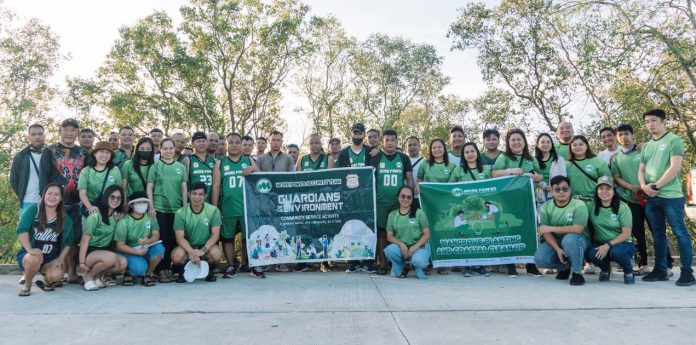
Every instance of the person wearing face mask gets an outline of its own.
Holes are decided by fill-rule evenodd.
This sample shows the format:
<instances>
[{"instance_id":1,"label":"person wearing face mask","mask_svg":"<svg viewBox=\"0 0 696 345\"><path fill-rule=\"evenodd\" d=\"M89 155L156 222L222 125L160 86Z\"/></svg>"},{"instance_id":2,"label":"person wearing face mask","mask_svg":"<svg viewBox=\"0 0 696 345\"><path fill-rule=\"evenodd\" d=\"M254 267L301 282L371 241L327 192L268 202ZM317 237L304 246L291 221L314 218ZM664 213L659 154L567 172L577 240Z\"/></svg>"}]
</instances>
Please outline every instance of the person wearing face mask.
<instances>
[{"instance_id":1,"label":"person wearing face mask","mask_svg":"<svg viewBox=\"0 0 696 345\"><path fill-rule=\"evenodd\" d=\"M351 145L341 150L336 161L330 160L329 163L329 168L340 167L357 167L370 166L373 158L371 152L376 149L369 146L364 143L365 135L365 126L361 123L357 123L352 126L352 141Z\"/></svg>"},{"instance_id":2,"label":"person wearing face mask","mask_svg":"<svg viewBox=\"0 0 696 345\"><path fill-rule=\"evenodd\" d=\"M145 191L137 191L129 197L130 212L119 221L115 229L114 240L117 251L127 259L127 273L124 277L123 286L130 286L134 284L133 277L139 277L143 286L154 286L153 271L162 259L165 250L159 239L159 226L156 219L147 215L150 204Z\"/></svg>"},{"instance_id":3,"label":"person wearing face mask","mask_svg":"<svg viewBox=\"0 0 696 345\"><path fill-rule=\"evenodd\" d=\"M132 159L127 160L123 165L121 169L122 185L127 194L130 195L138 191L145 192L147 183L147 177L150 169L154 162L153 141L148 137L144 137L139 140L136 146L135 152Z\"/></svg>"}]
</instances>

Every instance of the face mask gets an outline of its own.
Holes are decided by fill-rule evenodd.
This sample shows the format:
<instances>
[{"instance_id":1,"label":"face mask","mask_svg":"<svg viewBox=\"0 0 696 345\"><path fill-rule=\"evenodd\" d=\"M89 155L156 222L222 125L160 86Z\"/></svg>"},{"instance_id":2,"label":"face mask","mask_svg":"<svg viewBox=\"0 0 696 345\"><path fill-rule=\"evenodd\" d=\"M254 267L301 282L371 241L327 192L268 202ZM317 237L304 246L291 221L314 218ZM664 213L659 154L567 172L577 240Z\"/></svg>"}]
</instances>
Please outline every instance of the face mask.
<instances>
[{"instance_id":1,"label":"face mask","mask_svg":"<svg viewBox=\"0 0 696 345\"><path fill-rule=\"evenodd\" d=\"M357 138L352 138L352 143L355 145L360 145L363 141L363 139Z\"/></svg>"},{"instance_id":2,"label":"face mask","mask_svg":"<svg viewBox=\"0 0 696 345\"><path fill-rule=\"evenodd\" d=\"M134 211L138 213L143 214L147 213L148 208L148 204L146 203L136 203L134 206Z\"/></svg>"},{"instance_id":3,"label":"face mask","mask_svg":"<svg viewBox=\"0 0 696 345\"><path fill-rule=\"evenodd\" d=\"M145 159L149 159L153 156L153 152L151 151L139 151L140 153L141 158Z\"/></svg>"}]
</instances>

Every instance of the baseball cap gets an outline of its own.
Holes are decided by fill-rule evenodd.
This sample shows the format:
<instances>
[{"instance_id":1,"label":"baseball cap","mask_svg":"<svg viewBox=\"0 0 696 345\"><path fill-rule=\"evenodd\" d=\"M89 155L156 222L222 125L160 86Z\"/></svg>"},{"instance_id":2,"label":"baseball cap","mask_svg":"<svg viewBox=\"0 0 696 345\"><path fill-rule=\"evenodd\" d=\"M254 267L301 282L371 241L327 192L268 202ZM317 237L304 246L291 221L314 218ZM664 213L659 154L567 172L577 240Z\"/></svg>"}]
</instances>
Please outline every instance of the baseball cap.
<instances>
[{"instance_id":1,"label":"baseball cap","mask_svg":"<svg viewBox=\"0 0 696 345\"><path fill-rule=\"evenodd\" d=\"M600 176L597 182L597 186L599 186L603 184L605 184L613 188L615 186L614 183L614 179L610 176Z\"/></svg>"},{"instance_id":2,"label":"baseball cap","mask_svg":"<svg viewBox=\"0 0 696 345\"><path fill-rule=\"evenodd\" d=\"M63 120L61 124L61 127L72 126L79 129L79 125L77 120L73 118L66 118L68 119Z\"/></svg>"},{"instance_id":3,"label":"baseball cap","mask_svg":"<svg viewBox=\"0 0 696 345\"><path fill-rule=\"evenodd\" d=\"M207 136L204 132L198 131L193 133L191 141L194 142L199 139L206 139L207 141Z\"/></svg>"},{"instance_id":4,"label":"baseball cap","mask_svg":"<svg viewBox=\"0 0 696 345\"><path fill-rule=\"evenodd\" d=\"M351 130L354 131L358 131L362 133L366 132L365 131L365 127L364 124L360 123L354 123Z\"/></svg>"}]
</instances>

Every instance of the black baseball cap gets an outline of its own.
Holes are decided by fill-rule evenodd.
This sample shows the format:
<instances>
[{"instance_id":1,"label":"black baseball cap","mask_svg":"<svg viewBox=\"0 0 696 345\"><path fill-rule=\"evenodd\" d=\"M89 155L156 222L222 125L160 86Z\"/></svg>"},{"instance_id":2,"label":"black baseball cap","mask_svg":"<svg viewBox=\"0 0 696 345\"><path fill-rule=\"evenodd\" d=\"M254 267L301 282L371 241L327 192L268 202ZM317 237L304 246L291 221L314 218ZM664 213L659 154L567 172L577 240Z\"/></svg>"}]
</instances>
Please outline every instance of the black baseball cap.
<instances>
[{"instance_id":1,"label":"black baseball cap","mask_svg":"<svg viewBox=\"0 0 696 345\"><path fill-rule=\"evenodd\" d=\"M73 118L68 118L64 120L63 120L61 124L61 127L73 126L74 127L78 129L79 129L79 125L77 120Z\"/></svg>"},{"instance_id":2,"label":"black baseball cap","mask_svg":"<svg viewBox=\"0 0 696 345\"><path fill-rule=\"evenodd\" d=\"M198 131L193 133L191 141L192 143L199 139L206 139L207 141L207 136L204 132Z\"/></svg>"},{"instance_id":3,"label":"black baseball cap","mask_svg":"<svg viewBox=\"0 0 696 345\"><path fill-rule=\"evenodd\" d=\"M365 127L364 124L360 123L354 123L352 127L352 131L358 131L362 133L366 132L365 131Z\"/></svg>"}]
</instances>

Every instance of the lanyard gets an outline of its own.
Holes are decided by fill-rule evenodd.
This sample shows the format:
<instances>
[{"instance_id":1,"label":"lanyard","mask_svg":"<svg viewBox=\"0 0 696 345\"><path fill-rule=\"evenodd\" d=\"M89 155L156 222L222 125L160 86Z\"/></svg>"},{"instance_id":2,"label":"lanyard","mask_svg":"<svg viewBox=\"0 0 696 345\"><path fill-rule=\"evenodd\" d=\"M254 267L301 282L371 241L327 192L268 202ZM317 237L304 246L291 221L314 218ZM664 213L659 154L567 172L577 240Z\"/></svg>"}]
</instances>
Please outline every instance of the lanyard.
<instances>
[{"instance_id":1,"label":"lanyard","mask_svg":"<svg viewBox=\"0 0 696 345\"><path fill-rule=\"evenodd\" d=\"M37 165L34 160L33 156L31 152L29 152L29 157L32 164L37 175L38 178L39 176L39 169Z\"/></svg>"}]
</instances>

